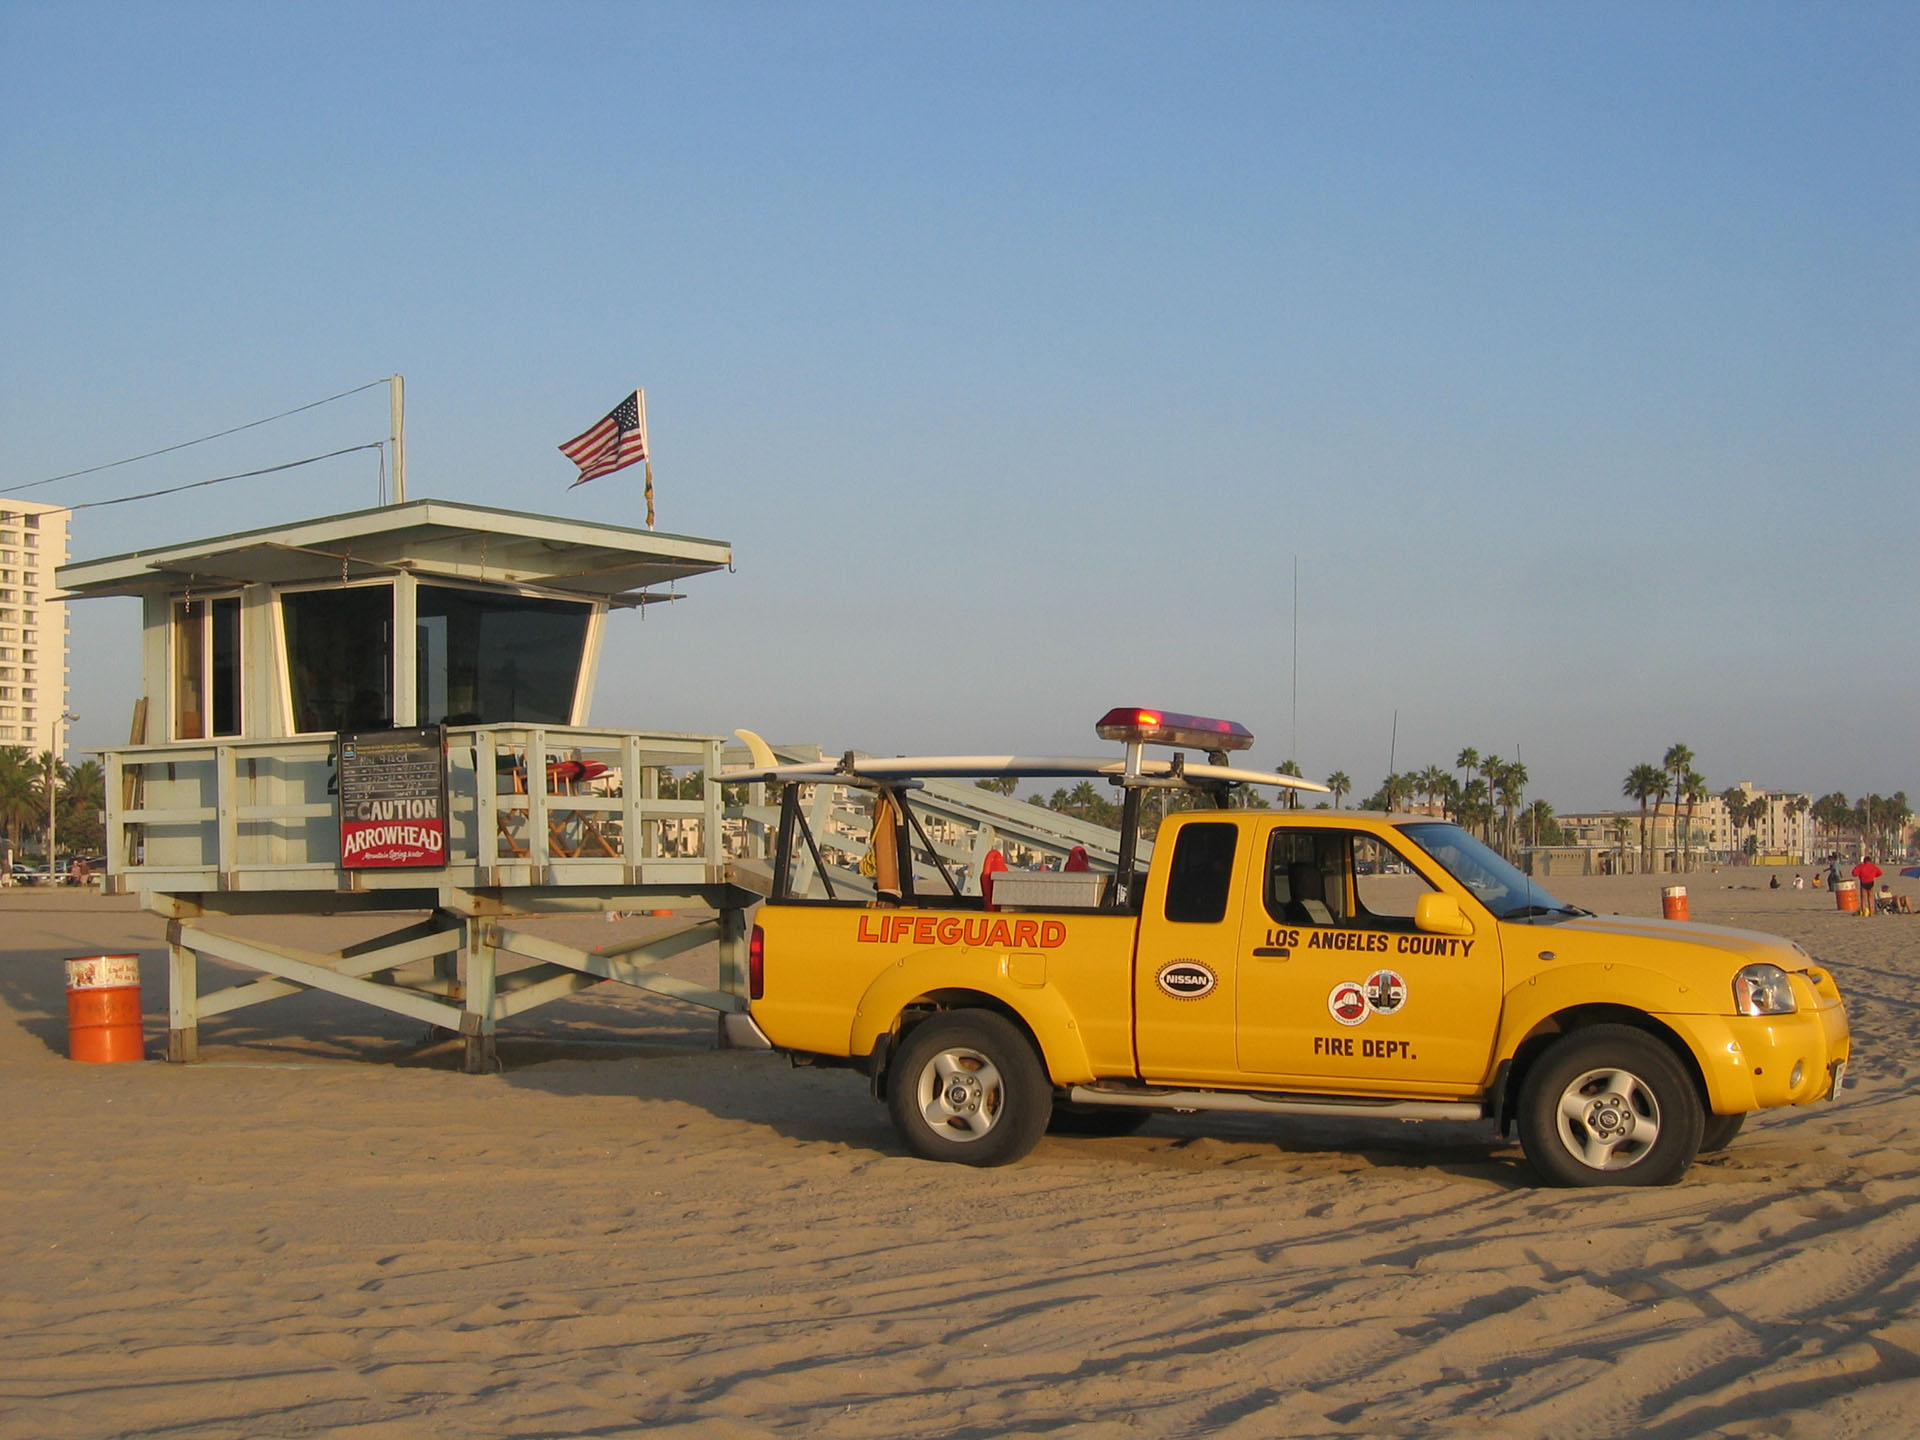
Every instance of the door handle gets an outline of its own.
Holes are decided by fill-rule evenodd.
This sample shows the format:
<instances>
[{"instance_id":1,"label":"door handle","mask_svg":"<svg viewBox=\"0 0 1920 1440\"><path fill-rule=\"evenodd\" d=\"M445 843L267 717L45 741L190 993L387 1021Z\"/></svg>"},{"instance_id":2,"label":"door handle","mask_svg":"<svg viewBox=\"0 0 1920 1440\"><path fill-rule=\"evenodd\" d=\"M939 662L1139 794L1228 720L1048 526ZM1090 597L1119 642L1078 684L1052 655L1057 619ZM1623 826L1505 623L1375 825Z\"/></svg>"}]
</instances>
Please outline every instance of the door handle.
<instances>
[{"instance_id":1,"label":"door handle","mask_svg":"<svg viewBox=\"0 0 1920 1440\"><path fill-rule=\"evenodd\" d=\"M1253 956L1257 958L1284 959L1290 958L1290 947L1256 947L1252 952Z\"/></svg>"}]
</instances>

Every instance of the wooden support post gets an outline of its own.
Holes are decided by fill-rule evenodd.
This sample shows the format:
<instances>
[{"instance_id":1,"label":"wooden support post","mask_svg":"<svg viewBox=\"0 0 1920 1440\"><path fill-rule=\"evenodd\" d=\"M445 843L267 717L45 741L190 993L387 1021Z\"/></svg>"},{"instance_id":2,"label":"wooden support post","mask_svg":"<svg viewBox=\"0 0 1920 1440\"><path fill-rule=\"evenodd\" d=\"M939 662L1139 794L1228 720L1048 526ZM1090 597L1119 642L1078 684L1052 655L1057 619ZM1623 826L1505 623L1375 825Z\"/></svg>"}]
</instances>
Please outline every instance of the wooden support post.
<instances>
[{"instance_id":1,"label":"wooden support post","mask_svg":"<svg viewBox=\"0 0 1920 1440\"><path fill-rule=\"evenodd\" d=\"M638 848L629 847L630 864L634 858L645 860L659 857L662 852L660 828L656 819L649 813L651 806L646 803L659 799L659 768L655 765L649 765L643 770L639 792L640 804L634 812L641 817L638 823L643 826L642 841Z\"/></svg>"},{"instance_id":2,"label":"wooden support post","mask_svg":"<svg viewBox=\"0 0 1920 1440\"><path fill-rule=\"evenodd\" d=\"M434 988L455 1005L463 1003L464 993L459 974L460 961L459 952L460 947L456 946L433 956L431 960ZM429 933L440 934L462 930L462 919L444 910L435 909L419 928ZM429 1026L427 1034L430 1043L451 1037L454 1032L439 1026Z\"/></svg>"},{"instance_id":3,"label":"wooden support post","mask_svg":"<svg viewBox=\"0 0 1920 1440\"><path fill-rule=\"evenodd\" d=\"M238 840L237 803L237 773L235 751L231 745L217 745L212 752L215 787L215 851L219 889L235 888L240 863Z\"/></svg>"},{"instance_id":4,"label":"wooden support post","mask_svg":"<svg viewBox=\"0 0 1920 1440\"><path fill-rule=\"evenodd\" d=\"M483 728L475 731L473 743L475 800L474 844L478 883L485 887L497 883L497 867L500 862L500 841L498 815L500 777L497 765L497 748L493 731Z\"/></svg>"},{"instance_id":5,"label":"wooden support post","mask_svg":"<svg viewBox=\"0 0 1920 1440\"><path fill-rule=\"evenodd\" d=\"M548 761L545 729L536 728L528 733L525 751L525 785L527 805L527 826L525 846L535 885L553 884L548 823Z\"/></svg>"},{"instance_id":6,"label":"wooden support post","mask_svg":"<svg viewBox=\"0 0 1920 1440\"><path fill-rule=\"evenodd\" d=\"M170 1063L192 1063L198 1060L199 1003L197 977L197 959L193 951L183 944L182 921L177 915L167 925L167 940L169 952L169 1020L167 1059Z\"/></svg>"},{"instance_id":7,"label":"wooden support post","mask_svg":"<svg viewBox=\"0 0 1920 1440\"><path fill-rule=\"evenodd\" d=\"M703 760L703 798L705 803L702 821L703 854L715 875L726 860L722 820L723 816L722 789L718 776L722 763L723 745L718 739L706 742Z\"/></svg>"},{"instance_id":8,"label":"wooden support post","mask_svg":"<svg viewBox=\"0 0 1920 1440\"><path fill-rule=\"evenodd\" d=\"M446 988L443 992L451 1003L463 1005L465 992L460 980L460 958L458 950L454 949L435 955L431 961L436 988L443 983ZM465 922L443 910L436 910L429 918L429 923L437 930L460 930ZM429 1042L450 1038L452 1032L436 1026L428 1028Z\"/></svg>"},{"instance_id":9,"label":"wooden support post","mask_svg":"<svg viewBox=\"0 0 1920 1440\"><path fill-rule=\"evenodd\" d=\"M640 883L641 871L639 863L643 853L643 769L639 735L630 733L622 738L622 791L621 850L625 867L624 878L628 885Z\"/></svg>"},{"instance_id":10,"label":"wooden support post","mask_svg":"<svg viewBox=\"0 0 1920 1440\"><path fill-rule=\"evenodd\" d=\"M460 1030L465 1040L465 1072L471 1074L493 1073L498 1067L495 1039L497 955L492 939L492 923L483 919L469 917L465 922L465 992Z\"/></svg>"}]
</instances>

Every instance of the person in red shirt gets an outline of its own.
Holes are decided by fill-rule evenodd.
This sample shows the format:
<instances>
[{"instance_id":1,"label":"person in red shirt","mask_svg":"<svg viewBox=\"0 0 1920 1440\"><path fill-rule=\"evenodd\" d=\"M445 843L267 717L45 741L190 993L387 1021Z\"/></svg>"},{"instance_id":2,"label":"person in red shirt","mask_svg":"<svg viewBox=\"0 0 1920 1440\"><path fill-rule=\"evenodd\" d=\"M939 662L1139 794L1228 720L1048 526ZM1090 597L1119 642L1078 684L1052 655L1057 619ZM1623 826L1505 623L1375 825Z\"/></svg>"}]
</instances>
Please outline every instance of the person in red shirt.
<instances>
[{"instance_id":1,"label":"person in red shirt","mask_svg":"<svg viewBox=\"0 0 1920 1440\"><path fill-rule=\"evenodd\" d=\"M1883 872L1873 861L1870 854L1864 854L1861 860L1850 872L1851 876L1859 882L1861 899L1860 914L1865 915L1873 914L1875 887Z\"/></svg>"}]
</instances>

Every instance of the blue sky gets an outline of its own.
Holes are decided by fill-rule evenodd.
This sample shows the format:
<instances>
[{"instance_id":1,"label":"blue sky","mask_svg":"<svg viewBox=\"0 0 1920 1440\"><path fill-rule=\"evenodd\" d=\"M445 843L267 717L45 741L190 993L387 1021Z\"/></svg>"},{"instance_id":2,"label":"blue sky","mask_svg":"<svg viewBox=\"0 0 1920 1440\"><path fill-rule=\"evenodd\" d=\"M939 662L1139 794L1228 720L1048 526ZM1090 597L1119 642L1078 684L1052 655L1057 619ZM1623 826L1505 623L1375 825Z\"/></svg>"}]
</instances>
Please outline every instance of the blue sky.
<instances>
[{"instance_id":1,"label":"blue sky","mask_svg":"<svg viewBox=\"0 0 1920 1440\"><path fill-rule=\"evenodd\" d=\"M407 376L409 492L626 524L644 518L636 471L579 488L555 448L636 384L648 389L661 529L731 540L739 572L688 583L686 604L616 620L595 722L767 735L877 751L1085 750L1105 708L1139 702L1239 718L1261 738L1254 762L1348 771L1365 791L1396 765L1448 764L1464 745L1525 760L1535 793L1566 809L1616 804L1624 773L1684 740L1711 783L1920 794L1913 742L1920 302L1920 10L1880 5L61 6L0 3L0 489L222 429L397 371ZM75 555L103 554L371 504L377 477L371 451L279 476L76 516ZM228 440L29 493L71 504L293 459L384 435L385 393L374 391ZM75 744L122 740L138 659L129 602L91 602L74 608ZM1291 597L1296 556L1301 587L1296 740Z\"/></svg>"}]
</instances>

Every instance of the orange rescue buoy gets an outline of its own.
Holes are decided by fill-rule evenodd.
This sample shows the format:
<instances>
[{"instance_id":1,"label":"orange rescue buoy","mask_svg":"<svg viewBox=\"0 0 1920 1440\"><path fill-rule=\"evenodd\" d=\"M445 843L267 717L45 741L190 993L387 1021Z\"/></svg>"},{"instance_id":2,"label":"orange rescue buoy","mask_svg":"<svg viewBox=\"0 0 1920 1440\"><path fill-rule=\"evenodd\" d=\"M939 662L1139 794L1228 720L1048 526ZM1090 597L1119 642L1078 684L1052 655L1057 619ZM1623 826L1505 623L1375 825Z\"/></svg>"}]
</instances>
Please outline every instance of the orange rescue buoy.
<instances>
[{"instance_id":1,"label":"orange rescue buoy","mask_svg":"<svg viewBox=\"0 0 1920 1440\"><path fill-rule=\"evenodd\" d=\"M66 961L69 1026L69 1058L75 1061L103 1063L144 1060L145 1056L138 960L133 954L71 958Z\"/></svg>"},{"instance_id":2,"label":"orange rescue buoy","mask_svg":"<svg viewBox=\"0 0 1920 1440\"><path fill-rule=\"evenodd\" d=\"M1690 920L1689 902L1686 887L1676 885L1662 888L1662 911L1664 918L1672 920Z\"/></svg>"}]
</instances>

